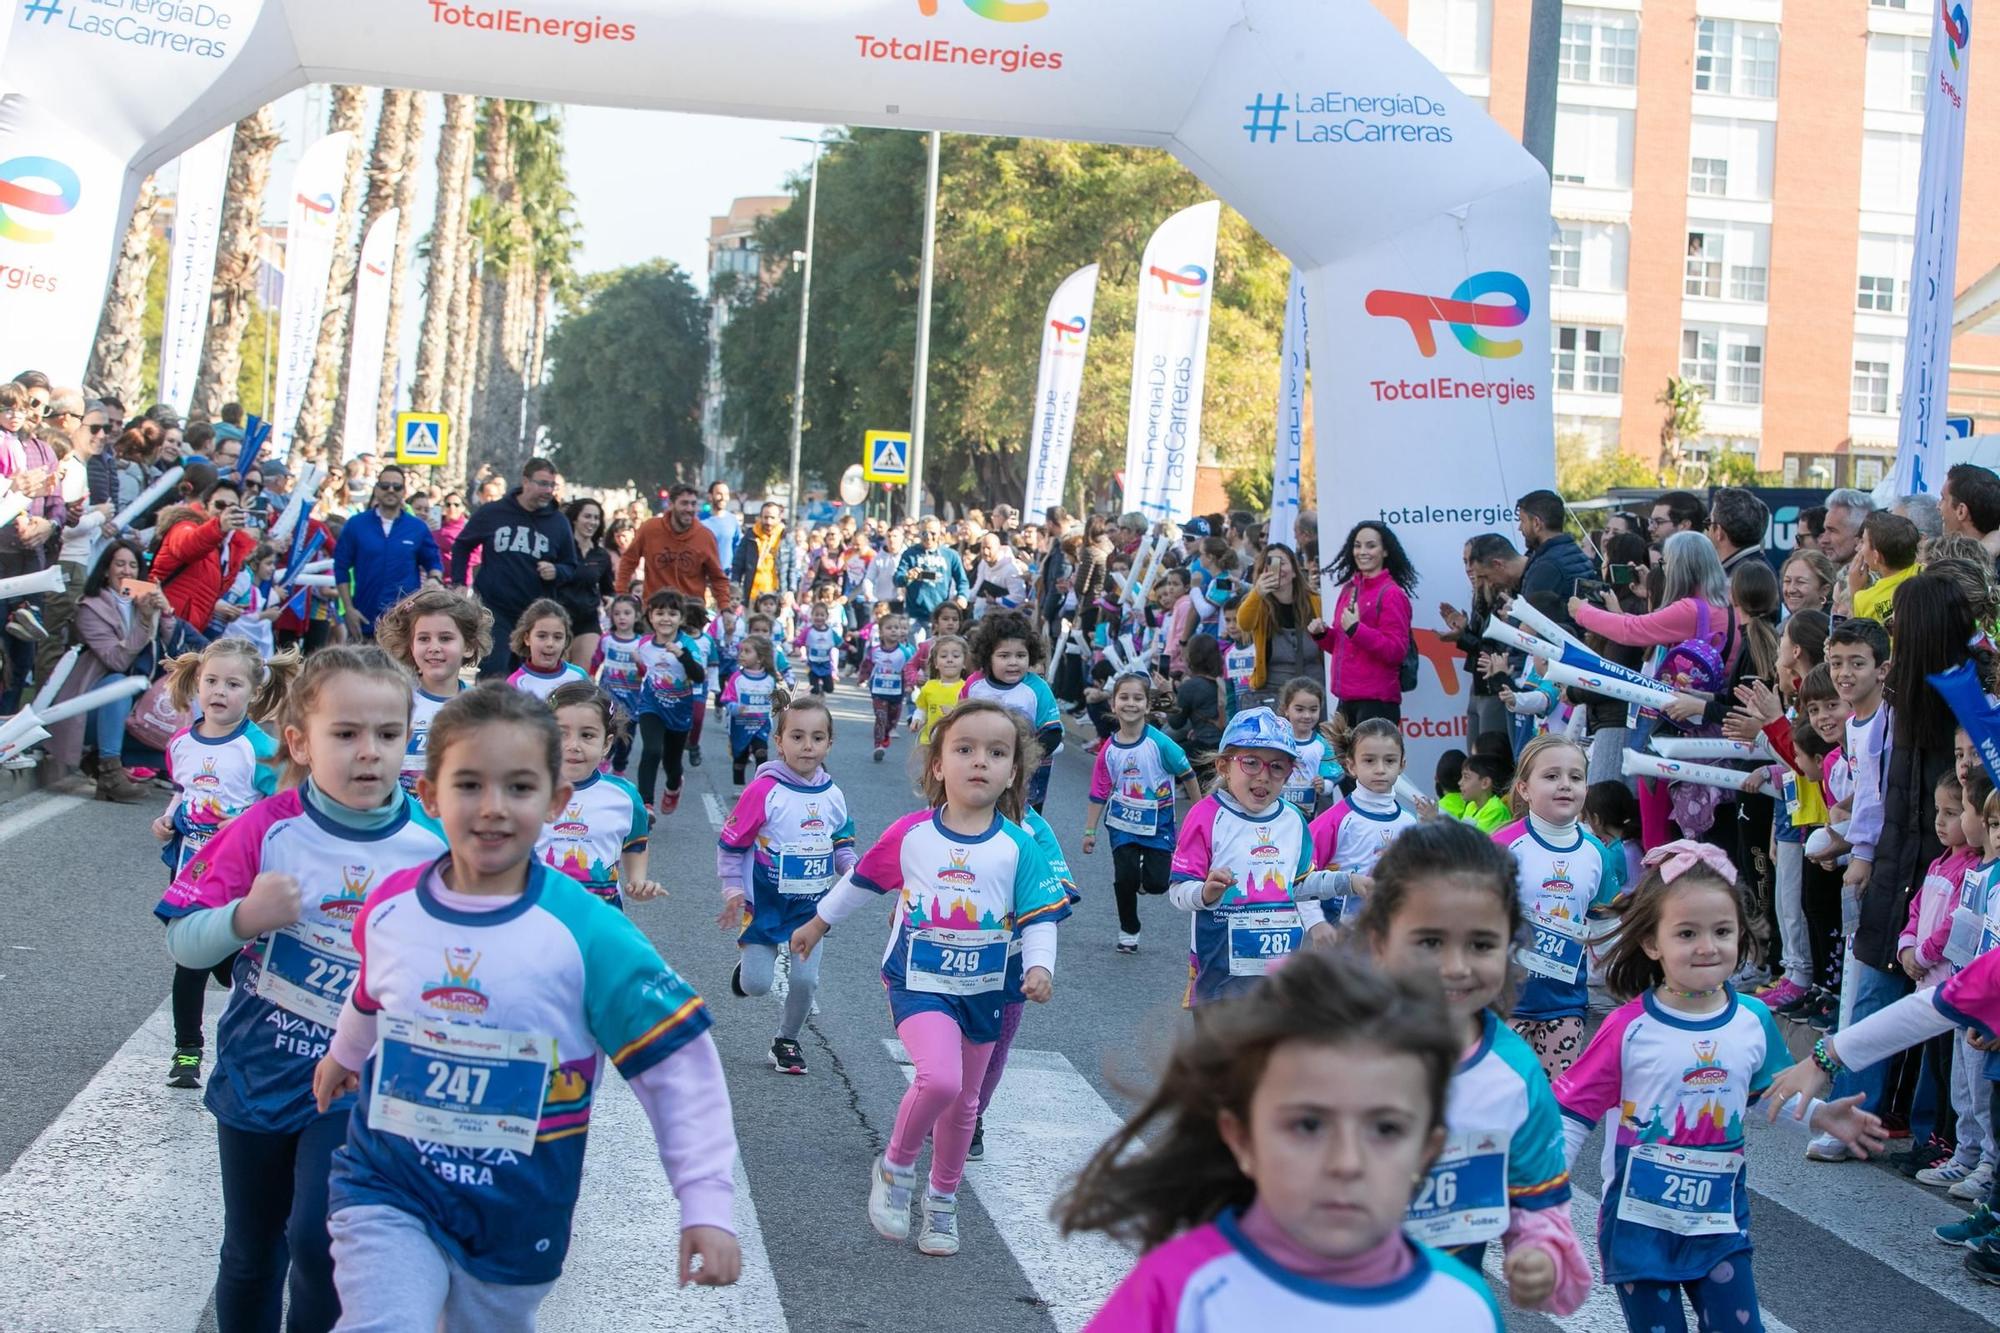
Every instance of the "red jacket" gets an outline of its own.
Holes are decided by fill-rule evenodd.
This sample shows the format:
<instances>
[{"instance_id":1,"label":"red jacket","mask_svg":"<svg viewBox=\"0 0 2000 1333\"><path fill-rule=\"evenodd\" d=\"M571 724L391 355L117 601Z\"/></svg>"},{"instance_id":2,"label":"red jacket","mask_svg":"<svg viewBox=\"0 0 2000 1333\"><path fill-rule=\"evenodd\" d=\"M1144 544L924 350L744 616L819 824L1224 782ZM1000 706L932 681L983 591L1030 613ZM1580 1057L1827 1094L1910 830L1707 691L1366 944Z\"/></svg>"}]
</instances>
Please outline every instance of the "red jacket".
<instances>
[{"instance_id":1,"label":"red jacket","mask_svg":"<svg viewBox=\"0 0 2000 1333\"><path fill-rule=\"evenodd\" d=\"M1385 569L1371 575L1355 578L1342 586L1328 617L1328 629L1317 642L1331 659L1331 692L1341 701L1360 700L1390 703L1401 701L1400 674L1410 641L1412 614L1410 600ZM1359 597L1359 620L1351 634L1341 629L1342 612Z\"/></svg>"},{"instance_id":2,"label":"red jacket","mask_svg":"<svg viewBox=\"0 0 2000 1333\"><path fill-rule=\"evenodd\" d=\"M185 521L167 532L152 566L152 579L159 584L177 619L199 631L207 631L215 606L257 546L253 535L240 530L230 534L226 553L219 517L201 522Z\"/></svg>"}]
</instances>

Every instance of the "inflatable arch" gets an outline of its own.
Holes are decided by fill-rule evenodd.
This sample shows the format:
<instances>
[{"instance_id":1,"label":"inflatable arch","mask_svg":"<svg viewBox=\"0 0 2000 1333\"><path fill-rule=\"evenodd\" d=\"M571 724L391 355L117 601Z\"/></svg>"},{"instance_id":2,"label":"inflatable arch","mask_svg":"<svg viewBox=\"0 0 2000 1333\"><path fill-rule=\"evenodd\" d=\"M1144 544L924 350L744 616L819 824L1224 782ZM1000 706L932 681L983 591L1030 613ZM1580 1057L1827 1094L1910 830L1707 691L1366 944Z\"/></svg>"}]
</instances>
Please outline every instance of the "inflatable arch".
<instances>
[{"instance_id":1,"label":"inflatable arch","mask_svg":"<svg viewBox=\"0 0 2000 1333\"><path fill-rule=\"evenodd\" d=\"M36 365L61 382L80 376L129 206L144 175L252 109L308 82L343 82L803 121L1130 143L1171 150L1306 274L1323 550L1364 516L1392 523L1427 577L1421 606L1462 596L1461 541L1485 529L1512 530L1511 499L1552 479L1548 301L1549 179L1541 167L1362 0L13 0L0 35L0 372ZM1462 730L1466 689L1447 653L1421 633L1422 686L1404 705L1414 764Z\"/></svg>"}]
</instances>

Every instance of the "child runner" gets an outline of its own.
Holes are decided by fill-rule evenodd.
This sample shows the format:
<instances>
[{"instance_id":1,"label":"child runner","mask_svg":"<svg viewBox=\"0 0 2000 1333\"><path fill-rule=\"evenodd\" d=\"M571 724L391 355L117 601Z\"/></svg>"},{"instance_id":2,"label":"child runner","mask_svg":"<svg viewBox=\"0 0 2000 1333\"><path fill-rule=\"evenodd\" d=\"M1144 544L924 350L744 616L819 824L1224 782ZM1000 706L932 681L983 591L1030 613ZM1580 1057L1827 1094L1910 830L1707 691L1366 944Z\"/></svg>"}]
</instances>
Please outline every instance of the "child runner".
<instances>
[{"instance_id":1,"label":"child runner","mask_svg":"<svg viewBox=\"0 0 2000 1333\"><path fill-rule=\"evenodd\" d=\"M638 630L644 609L638 598L629 594L620 594L612 599L609 609L610 632L600 637L594 654L593 673L598 684L612 696L628 733L614 743L611 759L612 770L623 773L628 765L631 744L630 731L636 728L641 711L644 672L637 662L637 650L644 637Z\"/></svg>"},{"instance_id":2,"label":"child runner","mask_svg":"<svg viewBox=\"0 0 2000 1333\"><path fill-rule=\"evenodd\" d=\"M944 637L962 637L964 610L955 603L945 602L933 612L927 633L917 647L915 656L905 670L906 685L914 692L927 680L936 678L930 674L929 661L937 641Z\"/></svg>"},{"instance_id":3,"label":"child runner","mask_svg":"<svg viewBox=\"0 0 2000 1333\"><path fill-rule=\"evenodd\" d=\"M589 681L589 676L582 668L566 660L571 634L567 612L555 600L544 598L531 603L516 622L509 645L522 664L507 677L507 684L545 701L560 685L573 681Z\"/></svg>"},{"instance_id":4,"label":"child runner","mask_svg":"<svg viewBox=\"0 0 2000 1333\"><path fill-rule=\"evenodd\" d=\"M1501 1020L1511 992L1510 946L1524 926L1511 856L1474 827L1452 820L1421 824L1398 839L1379 861L1357 929L1383 967L1438 977L1459 1036L1461 1055L1447 1096L1445 1145L1405 1224L1414 1239L1447 1248L1473 1271L1481 1270L1487 1243L1501 1238L1506 1258L1502 1267L1514 1305L1571 1314L1589 1296L1592 1271L1572 1229L1561 1118L1546 1077L1529 1046Z\"/></svg>"},{"instance_id":5,"label":"child runner","mask_svg":"<svg viewBox=\"0 0 2000 1333\"><path fill-rule=\"evenodd\" d=\"M657 805L660 815L669 815L678 807L683 779L682 759L692 721L692 701L704 678L702 663L686 642L681 628L684 603L679 593L664 589L647 599L647 617L653 634L640 644L634 655L642 674L638 716L641 739L638 788L643 798L650 802L662 760L666 770L666 785Z\"/></svg>"},{"instance_id":6,"label":"child runner","mask_svg":"<svg viewBox=\"0 0 2000 1333\"><path fill-rule=\"evenodd\" d=\"M719 701L728 722L734 782L741 787L752 762L760 766L767 761L778 681L775 670L775 648L767 635L756 634L746 636L735 648L737 668L723 686Z\"/></svg>"},{"instance_id":7,"label":"child runner","mask_svg":"<svg viewBox=\"0 0 2000 1333\"><path fill-rule=\"evenodd\" d=\"M1237 621L1237 613L1245 599L1240 593L1224 605L1222 618L1224 678L1227 691L1226 709L1232 716L1250 695L1257 659L1256 646L1249 633L1241 628Z\"/></svg>"},{"instance_id":8,"label":"child runner","mask_svg":"<svg viewBox=\"0 0 2000 1333\"><path fill-rule=\"evenodd\" d=\"M855 867L855 832L845 796L823 767L833 736L833 716L819 695L782 702L775 720L779 757L761 764L720 830L717 871L725 897L718 924L736 932L741 957L731 975L731 992L740 997L766 995L774 986L779 949L812 915L835 881ZM817 994L821 958L817 953L791 958L783 1014L769 1054L777 1072L799 1075L808 1073L798 1038Z\"/></svg>"},{"instance_id":9,"label":"child runner","mask_svg":"<svg viewBox=\"0 0 2000 1333\"><path fill-rule=\"evenodd\" d=\"M192 858L230 821L276 789L276 742L251 718L268 719L276 712L302 663L291 650L267 663L248 640L225 638L169 661L165 677L175 709L186 714L199 702L201 719L172 737L165 751L166 772L176 792L151 829L164 846L162 856L173 882ZM231 982L232 959L227 956L209 969L175 965L171 991L175 1046L167 1082L174 1088L199 1088L204 1042L202 1027L205 986L211 971L226 988Z\"/></svg>"},{"instance_id":10,"label":"child runner","mask_svg":"<svg viewBox=\"0 0 2000 1333\"><path fill-rule=\"evenodd\" d=\"M1728 982L1753 950L1747 910L1736 884L1736 869L1721 848L1683 840L1653 848L1643 860L1648 873L1624 912L1605 972L1606 986L1623 1004L1606 1018L1572 1068L1554 1082L1572 1166L1594 1124L1610 1115L1602 1156L1604 1195L1598 1221L1601 1263L1633 1333L1688 1328L1679 1295L1685 1291L1702 1330L1762 1329L1750 1258L1748 1190L1743 1183L1745 1110L1774 1085L1773 1081L1792 1061L1774 1019L1757 999L1738 995ZM1882 1145L1880 1121L1859 1108L1860 1095L1809 1108L1810 1118L1862 1156Z\"/></svg>"},{"instance_id":11,"label":"child runner","mask_svg":"<svg viewBox=\"0 0 2000 1333\"><path fill-rule=\"evenodd\" d=\"M429 726L437 711L464 688L462 670L483 660L491 649L492 615L475 597L459 589L425 588L413 593L385 612L376 624L377 644L416 677L409 737L399 776L404 789L412 792L425 767Z\"/></svg>"},{"instance_id":12,"label":"child runner","mask_svg":"<svg viewBox=\"0 0 2000 1333\"><path fill-rule=\"evenodd\" d=\"M720 672L717 655L718 641L709 632L709 615L705 600L697 597L688 597L683 599L683 624L681 636L683 643L701 663L702 668L697 678L691 705L691 724L685 758L690 767L700 767L702 762L701 742L709 701L720 689Z\"/></svg>"},{"instance_id":13,"label":"child runner","mask_svg":"<svg viewBox=\"0 0 2000 1333\"><path fill-rule=\"evenodd\" d=\"M1588 998L1586 979L1586 918L1608 907L1623 887L1624 866L1580 821L1586 792L1587 756L1579 746L1564 737L1548 734L1536 737L1521 753L1515 793L1529 814L1495 833L1494 840L1513 854L1519 868L1518 885L1533 944L1521 946L1516 957L1529 973L1514 1008L1513 1026L1534 1050L1552 1081L1573 1063L1582 1047Z\"/></svg>"},{"instance_id":14,"label":"child runner","mask_svg":"<svg viewBox=\"0 0 2000 1333\"><path fill-rule=\"evenodd\" d=\"M251 643L264 658L276 653L274 623L286 611L284 598L275 598L272 583L276 571L278 551L268 544L259 544L221 600L240 609L242 613L222 630L222 637L241 638Z\"/></svg>"},{"instance_id":15,"label":"child runner","mask_svg":"<svg viewBox=\"0 0 2000 1333\"><path fill-rule=\"evenodd\" d=\"M1407 1237L1405 1215L1446 1139L1446 1091L1461 1045L1434 985L1382 975L1347 953L1307 951L1237 1002L1198 1009L1152 1096L1095 1154L1057 1208L1064 1231L1102 1230L1146 1252L1087 1327L1087 1333L1222 1333L1226 1330L1324 1328L1499 1333L1501 1313L1480 1279L1451 1257Z\"/></svg>"},{"instance_id":16,"label":"child runner","mask_svg":"<svg viewBox=\"0 0 2000 1333\"><path fill-rule=\"evenodd\" d=\"M337 1034L311 1080L320 1107L355 1096L355 1110L330 1183L328 1209L344 1323L358 1329L471 1329L526 1333L562 1268L582 1173L594 1086L608 1055L644 1107L681 1211L679 1278L705 1285L727 1285L739 1275L740 1255L731 1227L736 1147L726 1088L703 1004L635 926L535 858L536 838L565 803L557 725L545 706L489 683L455 698L437 715L421 797L443 825L448 849L427 854L374 890L353 928L363 976L340 1009Z\"/></svg>"},{"instance_id":17,"label":"child runner","mask_svg":"<svg viewBox=\"0 0 2000 1333\"><path fill-rule=\"evenodd\" d=\"M1302 813L1280 795L1294 759L1292 729L1266 707L1238 713L1224 732L1216 763L1217 779L1209 794L1194 804L1181 828L1170 871L1169 900L1175 907L1192 913L1189 987L1184 1002L1190 1007L1246 992L1300 948L1308 930L1316 940L1330 937L1319 902L1299 899L1312 866L1313 840Z\"/></svg>"},{"instance_id":18,"label":"child runner","mask_svg":"<svg viewBox=\"0 0 2000 1333\"><path fill-rule=\"evenodd\" d=\"M1119 729L1095 754L1082 848L1086 856L1094 852L1100 818L1110 831L1119 931L1115 948L1121 954L1137 954L1140 939L1139 894L1166 894L1176 845L1175 784L1183 784L1191 803L1202 797L1190 763L1180 746L1149 723L1150 681L1143 673L1129 672L1112 681L1109 703Z\"/></svg>"},{"instance_id":19,"label":"child runner","mask_svg":"<svg viewBox=\"0 0 2000 1333\"><path fill-rule=\"evenodd\" d=\"M626 899L645 901L664 896L662 885L645 878L650 821L645 803L634 786L603 768L620 724L608 695L596 685L586 681L563 684L548 698L561 736L561 780L572 788L558 815L545 826L536 847L537 857L550 868L579 882L594 895L623 911Z\"/></svg>"},{"instance_id":20,"label":"child runner","mask_svg":"<svg viewBox=\"0 0 2000 1333\"><path fill-rule=\"evenodd\" d=\"M291 765L307 780L252 805L186 866L154 911L168 923L167 948L179 965L205 969L237 954L232 993L218 1028L218 1059L203 1101L216 1118L224 1205L224 1231L215 1294L218 1325L233 1332L277 1333L289 1283L288 1333L325 1333L339 1315L326 1229L328 1162L346 1137L350 1097L315 1106L311 1072L328 1043L359 963L349 932L364 899L388 874L442 852L443 836L396 782L412 703L408 676L378 647L331 646L312 654L288 694L283 738Z\"/></svg>"},{"instance_id":21,"label":"child runner","mask_svg":"<svg viewBox=\"0 0 2000 1333\"><path fill-rule=\"evenodd\" d=\"M1393 793L1406 761L1401 727L1386 719L1369 719L1346 732L1343 759L1356 784L1352 792L1322 813L1311 825L1313 863L1319 869L1367 877L1392 839L1417 823L1417 817L1398 803ZM1355 916L1363 904L1358 892L1330 899L1326 911L1334 923Z\"/></svg>"},{"instance_id":22,"label":"child runner","mask_svg":"<svg viewBox=\"0 0 2000 1333\"><path fill-rule=\"evenodd\" d=\"M806 961L830 927L883 894L896 894L895 921L881 967L898 1033L917 1072L899 1107L892 1138L873 1166L867 1211L877 1232L897 1241L908 1236L917 1157L927 1132L935 1135L918 1249L928 1255L954 1255L959 1249L955 1200L977 1115L980 1085L1000 1030L1013 936L1021 934L1022 994L1040 1004L1052 998L1057 924L1071 910L1060 880L1032 837L998 811L1004 795L1020 801L1034 760L1034 740L1016 713L989 701L966 701L941 720L923 757L922 786L929 808L905 816L890 827L820 904L813 918L794 932L790 943L795 960Z\"/></svg>"},{"instance_id":23,"label":"child runner","mask_svg":"<svg viewBox=\"0 0 2000 1333\"><path fill-rule=\"evenodd\" d=\"M936 722L958 703L963 694L969 649L965 640L954 634L940 634L922 646L930 654L927 666L928 677L916 691L910 725L914 731L920 728L919 744L928 744Z\"/></svg>"},{"instance_id":24,"label":"child runner","mask_svg":"<svg viewBox=\"0 0 2000 1333\"><path fill-rule=\"evenodd\" d=\"M829 603L817 600L810 610L810 623L799 631L797 644L806 658L810 691L814 694L831 693L837 681L842 635L833 621Z\"/></svg>"},{"instance_id":25,"label":"child runner","mask_svg":"<svg viewBox=\"0 0 2000 1333\"><path fill-rule=\"evenodd\" d=\"M875 640L866 650L864 660L875 717L873 760L883 762L902 716L905 692L904 672L914 655L906 640L909 625L901 616L885 615L877 621Z\"/></svg>"},{"instance_id":26,"label":"child runner","mask_svg":"<svg viewBox=\"0 0 2000 1333\"><path fill-rule=\"evenodd\" d=\"M1044 654L1044 643L1025 617L1015 612L993 612L976 623L970 642L971 662L975 672L967 678L963 699L996 701L1023 717L1034 735L1041 758L1028 783L1029 804L1039 811L1044 809L1055 752L1059 751L1064 733L1059 706L1045 679L1034 673Z\"/></svg>"},{"instance_id":27,"label":"child runner","mask_svg":"<svg viewBox=\"0 0 2000 1333\"><path fill-rule=\"evenodd\" d=\"M775 622L768 616L754 614L746 621L751 635L762 635L772 640L773 647L774 671L779 680L789 689L793 686L794 680L790 663L783 646L785 636L779 632Z\"/></svg>"},{"instance_id":28,"label":"child runner","mask_svg":"<svg viewBox=\"0 0 2000 1333\"><path fill-rule=\"evenodd\" d=\"M1298 677L1286 682L1279 692L1277 713L1291 724L1297 744L1297 759L1283 794L1311 819L1325 802L1335 795L1345 774L1323 722L1326 711L1324 687L1310 677Z\"/></svg>"}]
</instances>

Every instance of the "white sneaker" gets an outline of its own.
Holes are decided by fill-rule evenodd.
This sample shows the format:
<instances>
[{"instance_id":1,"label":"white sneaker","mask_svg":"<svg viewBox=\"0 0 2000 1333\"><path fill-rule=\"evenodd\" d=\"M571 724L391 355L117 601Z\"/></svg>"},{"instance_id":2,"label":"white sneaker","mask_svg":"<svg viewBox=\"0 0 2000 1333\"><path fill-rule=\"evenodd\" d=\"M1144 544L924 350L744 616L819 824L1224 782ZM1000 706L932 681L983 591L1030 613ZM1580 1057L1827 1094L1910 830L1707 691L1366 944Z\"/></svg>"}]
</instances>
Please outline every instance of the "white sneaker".
<instances>
[{"instance_id":1,"label":"white sneaker","mask_svg":"<svg viewBox=\"0 0 2000 1333\"><path fill-rule=\"evenodd\" d=\"M1953 1157L1936 1166L1915 1172L1914 1178L1918 1183L1928 1186L1939 1187L1955 1185L1969 1178L1975 1170L1959 1162Z\"/></svg>"},{"instance_id":2,"label":"white sneaker","mask_svg":"<svg viewBox=\"0 0 2000 1333\"><path fill-rule=\"evenodd\" d=\"M956 1217L957 1207L956 1198L944 1199L927 1192L922 1202L923 1227L918 1240L918 1248L921 1253L932 1256L947 1257L956 1255L960 1248Z\"/></svg>"},{"instance_id":3,"label":"white sneaker","mask_svg":"<svg viewBox=\"0 0 2000 1333\"><path fill-rule=\"evenodd\" d=\"M1118 935L1116 946L1116 951L1123 954L1137 954L1140 936L1136 933L1129 934L1121 931Z\"/></svg>"},{"instance_id":4,"label":"white sneaker","mask_svg":"<svg viewBox=\"0 0 2000 1333\"><path fill-rule=\"evenodd\" d=\"M1966 1178L1951 1186L1948 1192L1951 1197L1974 1202L1984 1201L1990 1192L1994 1175L1994 1164L1987 1160L1972 1171Z\"/></svg>"},{"instance_id":5,"label":"white sneaker","mask_svg":"<svg viewBox=\"0 0 2000 1333\"><path fill-rule=\"evenodd\" d=\"M916 1175L914 1167L899 1169L890 1167L885 1156L878 1156L873 1166L869 1199L869 1216L872 1226L884 1237L899 1241L907 1239L911 1224L910 1209Z\"/></svg>"},{"instance_id":6,"label":"white sneaker","mask_svg":"<svg viewBox=\"0 0 2000 1333\"><path fill-rule=\"evenodd\" d=\"M1830 1134L1822 1134L1813 1138L1808 1145L1805 1154L1808 1160L1823 1162L1840 1162L1848 1160L1850 1154L1848 1148L1841 1140Z\"/></svg>"}]
</instances>

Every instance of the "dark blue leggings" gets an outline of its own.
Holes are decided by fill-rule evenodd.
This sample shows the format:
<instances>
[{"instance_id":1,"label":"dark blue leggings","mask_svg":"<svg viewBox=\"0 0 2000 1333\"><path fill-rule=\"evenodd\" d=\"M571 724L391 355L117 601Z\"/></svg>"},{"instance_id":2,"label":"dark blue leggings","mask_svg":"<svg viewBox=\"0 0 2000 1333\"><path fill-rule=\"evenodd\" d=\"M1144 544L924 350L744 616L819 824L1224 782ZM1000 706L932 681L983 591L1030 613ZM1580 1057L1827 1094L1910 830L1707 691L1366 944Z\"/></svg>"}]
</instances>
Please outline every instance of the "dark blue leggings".
<instances>
[{"instance_id":1,"label":"dark blue leggings","mask_svg":"<svg viewBox=\"0 0 2000 1333\"><path fill-rule=\"evenodd\" d=\"M299 1133L266 1135L217 1123L225 1210L224 1233L215 1291L218 1333L278 1333L289 1269L289 1311L283 1322L288 1333L328 1333L340 1316L326 1226L330 1157L347 1137L347 1114L321 1116Z\"/></svg>"},{"instance_id":2,"label":"dark blue leggings","mask_svg":"<svg viewBox=\"0 0 2000 1333\"><path fill-rule=\"evenodd\" d=\"M1686 1333L1687 1325L1681 1297L1683 1290L1696 1313L1698 1333L1764 1333L1753 1277L1750 1252L1746 1251L1719 1262L1705 1277L1679 1282L1639 1280L1612 1284L1629 1328L1634 1333Z\"/></svg>"}]
</instances>

